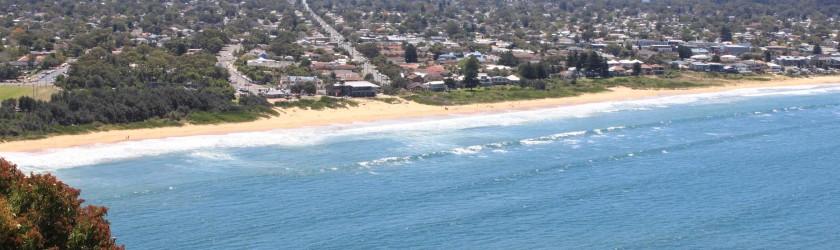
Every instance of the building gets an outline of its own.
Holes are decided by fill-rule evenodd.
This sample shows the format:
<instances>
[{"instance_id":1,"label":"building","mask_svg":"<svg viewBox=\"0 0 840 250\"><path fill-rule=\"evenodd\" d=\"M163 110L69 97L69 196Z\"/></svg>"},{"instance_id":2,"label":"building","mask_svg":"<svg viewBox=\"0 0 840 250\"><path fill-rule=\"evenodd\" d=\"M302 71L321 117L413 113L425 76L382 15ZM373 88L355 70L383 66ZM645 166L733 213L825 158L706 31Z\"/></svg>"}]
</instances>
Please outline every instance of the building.
<instances>
[{"instance_id":1,"label":"building","mask_svg":"<svg viewBox=\"0 0 840 250\"><path fill-rule=\"evenodd\" d=\"M651 45L650 48L651 50L659 52L670 52L674 51L674 47L671 45Z\"/></svg>"},{"instance_id":2,"label":"building","mask_svg":"<svg viewBox=\"0 0 840 250\"><path fill-rule=\"evenodd\" d=\"M285 82L285 84L287 84L291 86L300 85L308 83L312 83L316 85L320 85L324 82L320 79L316 77L306 76L289 76Z\"/></svg>"},{"instance_id":3,"label":"building","mask_svg":"<svg viewBox=\"0 0 840 250\"><path fill-rule=\"evenodd\" d=\"M491 81L491 77L486 73L478 73L477 78L479 80L479 84L484 87L492 86L493 84Z\"/></svg>"},{"instance_id":4,"label":"building","mask_svg":"<svg viewBox=\"0 0 840 250\"><path fill-rule=\"evenodd\" d=\"M248 60L246 63L247 66L256 67L278 68L285 68L291 65L292 64L291 62L271 60L272 59L258 58L256 59Z\"/></svg>"},{"instance_id":5,"label":"building","mask_svg":"<svg viewBox=\"0 0 840 250\"><path fill-rule=\"evenodd\" d=\"M326 93L331 96L369 97L374 97L378 93L380 86L374 84L367 81L351 81L353 82L334 83L336 84L328 85L327 88Z\"/></svg>"},{"instance_id":6,"label":"building","mask_svg":"<svg viewBox=\"0 0 840 250\"><path fill-rule=\"evenodd\" d=\"M446 90L446 86L444 82L442 81L431 81L433 82L428 82L423 84L425 89L429 91L437 92L441 92Z\"/></svg>"},{"instance_id":7,"label":"building","mask_svg":"<svg viewBox=\"0 0 840 250\"><path fill-rule=\"evenodd\" d=\"M809 65L809 60L807 57L799 56L780 56L775 59L774 58L774 63L782 67L801 67Z\"/></svg>"},{"instance_id":8,"label":"building","mask_svg":"<svg viewBox=\"0 0 840 250\"><path fill-rule=\"evenodd\" d=\"M445 64L451 62L457 62L458 58L452 53L448 53L450 54L443 54L438 56L438 63L441 64Z\"/></svg>"},{"instance_id":9,"label":"building","mask_svg":"<svg viewBox=\"0 0 840 250\"><path fill-rule=\"evenodd\" d=\"M661 65L657 64L650 65L651 69L652 67L653 74L658 74L656 75L664 74L665 72L665 67Z\"/></svg>"},{"instance_id":10,"label":"building","mask_svg":"<svg viewBox=\"0 0 840 250\"><path fill-rule=\"evenodd\" d=\"M713 46L712 49L716 54L723 55L727 55L740 56L741 54L748 53L751 51L751 47L742 45L730 45L732 44L728 45Z\"/></svg>"}]
</instances>

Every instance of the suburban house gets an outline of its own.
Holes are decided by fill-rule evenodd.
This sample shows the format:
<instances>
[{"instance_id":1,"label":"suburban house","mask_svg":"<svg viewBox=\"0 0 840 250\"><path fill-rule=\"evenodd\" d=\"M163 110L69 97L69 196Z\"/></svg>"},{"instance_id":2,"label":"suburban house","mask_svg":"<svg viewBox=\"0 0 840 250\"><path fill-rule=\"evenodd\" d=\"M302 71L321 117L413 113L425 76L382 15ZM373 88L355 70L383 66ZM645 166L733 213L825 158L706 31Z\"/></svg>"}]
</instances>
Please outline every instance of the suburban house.
<instances>
[{"instance_id":1,"label":"suburban house","mask_svg":"<svg viewBox=\"0 0 840 250\"><path fill-rule=\"evenodd\" d=\"M301 85L308 83L312 83L316 85L320 85L324 82L320 79L316 77L306 76L288 76L287 80L283 83L290 85L290 86Z\"/></svg>"},{"instance_id":2,"label":"suburban house","mask_svg":"<svg viewBox=\"0 0 840 250\"><path fill-rule=\"evenodd\" d=\"M610 76L614 77L619 76L626 76L627 74L627 70L624 68L620 66L610 66L608 70Z\"/></svg>"},{"instance_id":3,"label":"suburban house","mask_svg":"<svg viewBox=\"0 0 840 250\"><path fill-rule=\"evenodd\" d=\"M767 65L765 62L756 60L744 60L746 61L742 61L742 63L748 66L749 70L756 73L760 73L763 72Z\"/></svg>"},{"instance_id":4,"label":"suburban house","mask_svg":"<svg viewBox=\"0 0 840 250\"><path fill-rule=\"evenodd\" d=\"M504 76L499 76L491 77L491 84L494 85L510 85L508 84L516 85L520 83L520 78L514 75L508 75L510 76L502 77Z\"/></svg>"},{"instance_id":5,"label":"suburban house","mask_svg":"<svg viewBox=\"0 0 840 250\"><path fill-rule=\"evenodd\" d=\"M375 97L380 87L380 86L374 84L367 81L354 81L350 82L341 82L329 85L325 88L328 95L333 96L368 97Z\"/></svg>"},{"instance_id":6,"label":"suburban house","mask_svg":"<svg viewBox=\"0 0 840 250\"><path fill-rule=\"evenodd\" d=\"M655 65L650 65L650 66L652 70L653 74L657 74L657 75L666 73L665 72L665 68L664 66L657 64L653 64Z\"/></svg>"},{"instance_id":7,"label":"suburban house","mask_svg":"<svg viewBox=\"0 0 840 250\"><path fill-rule=\"evenodd\" d=\"M816 67L827 68L836 68L834 69L840 68L840 56L817 55L813 55L810 61L810 64L816 66Z\"/></svg>"},{"instance_id":8,"label":"suburban house","mask_svg":"<svg viewBox=\"0 0 840 250\"><path fill-rule=\"evenodd\" d=\"M774 73L774 74L783 73L783 67L777 64L773 63L767 63L767 72Z\"/></svg>"},{"instance_id":9,"label":"suburban house","mask_svg":"<svg viewBox=\"0 0 840 250\"><path fill-rule=\"evenodd\" d=\"M433 82L428 82L423 84L426 90L436 92L441 92L446 90L446 87L444 82L442 81L431 81Z\"/></svg>"},{"instance_id":10,"label":"suburban house","mask_svg":"<svg viewBox=\"0 0 840 250\"><path fill-rule=\"evenodd\" d=\"M344 81L360 81L364 79L357 73L353 71L349 70L335 70L330 72L330 74L335 74L336 79L338 79Z\"/></svg>"},{"instance_id":11,"label":"suburban house","mask_svg":"<svg viewBox=\"0 0 840 250\"><path fill-rule=\"evenodd\" d=\"M809 65L809 60L807 57L799 56L779 56L773 61L777 64L782 67L801 67Z\"/></svg>"},{"instance_id":12,"label":"suburban house","mask_svg":"<svg viewBox=\"0 0 840 250\"><path fill-rule=\"evenodd\" d=\"M491 86L494 84L491 81L491 79L487 73L478 73L477 78L479 80L479 84L484 87Z\"/></svg>"},{"instance_id":13,"label":"suburban house","mask_svg":"<svg viewBox=\"0 0 840 250\"><path fill-rule=\"evenodd\" d=\"M674 47L671 45L651 45L650 48L651 50L659 52L670 52L674 51Z\"/></svg>"},{"instance_id":14,"label":"suburban house","mask_svg":"<svg viewBox=\"0 0 840 250\"><path fill-rule=\"evenodd\" d=\"M356 69L356 65L338 63L336 62L312 62L310 65L310 69L314 71L335 70L352 70Z\"/></svg>"},{"instance_id":15,"label":"suburban house","mask_svg":"<svg viewBox=\"0 0 840 250\"><path fill-rule=\"evenodd\" d=\"M739 45L727 44L729 45L712 46L712 50L717 54L724 55L730 55L739 56L742 54L750 52L751 48L750 46Z\"/></svg>"},{"instance_id":16,"label":"suburban house","mask_svg":"<svg viewBox=\"0 0 840 250\"><path fill-rule=\"evenodd\" d=\"M739 59L736 56L732 55L724 55L720 57L721 62L729 62L729 63L737 61Z\"/></svg>"},{"instance_id":17,"label":"suburban house","mask_svg":"<svg viewBox=\"0 0 840 250\"><path fill-rule=\"evenodd\" d=\"M418 73L420 73L425 74L423 79L430 80L442 80L443 77L448 75L451 73L445 69L442 65L435 65L433 66L429 66L425 68L421 69L418 69L413 72Z\"/></svg>"},{"instance_id":18,"label":"suburban house","mask_svg":"<svg viewBox=\"0 0 840 250\"><path fill-rule=\"evenodd\" d=\"M652 75L653 73L653 68L646 64L642 64L641 67L641 72L639 72L643 75Z\"/></svg>"},{"instance_id":19,"label":"suburban house","mask_svg":"<svg viewBox=\"0 0 840 250\"><path fill-rule=\"evenodd\" d=\"M452 53L448 53L450 54L443 54L438 56L438 63L443 64L457 62L458 58Z\"/></svg>"},{"instance_id":20,"label":"suburban house","mask_svg":"<svg viewBox=\"0 0 840 250\"><path fill-rule=\"evenodd\" d=\"M694 71L703 72L723 72L724 70L724 64L714 63L713 63L691 62L693 63L690 63L689 68Z\"/></svg>"},{"instance_id":21,"label":"suburban house","mask_svg":"<svg viewBox=\"0 0 840 250\"><path fill-rule=\"evenodd\" d=\"M248 60L246 63L247 66L256 67L278 68L285 68L291 65L294 62L283 61L279 61L268 59L262 58L258 58L256 59Z\"/></svg>"}]
</instances>

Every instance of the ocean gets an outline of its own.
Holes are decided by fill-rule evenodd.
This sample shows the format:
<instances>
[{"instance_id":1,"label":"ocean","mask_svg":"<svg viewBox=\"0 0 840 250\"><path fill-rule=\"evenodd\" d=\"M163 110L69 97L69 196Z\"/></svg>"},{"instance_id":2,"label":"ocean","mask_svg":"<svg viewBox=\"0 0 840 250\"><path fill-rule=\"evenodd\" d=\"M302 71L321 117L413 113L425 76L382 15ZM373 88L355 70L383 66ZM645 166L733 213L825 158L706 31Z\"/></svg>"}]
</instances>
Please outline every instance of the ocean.
<instances>
[{"instance_id":1,"label":"ocean","mask_svg":"<svg viewBox=\"0 0 840 250\"><path fill-rule=\"evenodd\" d=\"M349 249L413 248L428 249L604 249L609 248L840 249L840 84L739 90L725 92L616 101L549 109L346 124L321 127L140 141L29 153L0 153L27 171L51 172L67 183L82 190L82 197L92 204L108 206L113 235L130 249L277 249L326 248Z\"/></svg>"}]
</instances>

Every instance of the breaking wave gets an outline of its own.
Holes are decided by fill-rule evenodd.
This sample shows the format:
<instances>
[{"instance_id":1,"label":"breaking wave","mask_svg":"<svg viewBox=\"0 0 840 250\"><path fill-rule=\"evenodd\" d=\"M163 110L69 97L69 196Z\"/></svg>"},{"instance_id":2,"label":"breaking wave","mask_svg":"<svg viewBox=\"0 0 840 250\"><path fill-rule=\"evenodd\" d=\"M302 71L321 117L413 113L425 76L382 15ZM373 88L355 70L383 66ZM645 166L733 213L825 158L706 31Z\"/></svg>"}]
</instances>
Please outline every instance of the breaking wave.
<instances>
[{"instance_id":1,"label":"breaking wave","mask_svg":"<svg viewBox=\"0 0 840 250\"><path fill-rule=\"evenodd\" d=\"M229 155L204 152L211 149L273 146L290 147L304 147L332 142L365 139L388 138L397 135L447 132L473 128L500 126L510 126L533 122L591 116L604 113L662 108L693 103L707 103L730 102L754 97L777 95L809 95L840 91L840 85L814 85L809 86L751 89L742 89L724 92L660 97L586 104L546 109L483 114L395 120L269 131L167 138L125 142L31 152L0 153L0 156L18 164L24 171L47 172L67 168L91 165L128 159L187 152L193 157L207 159L230 159ZM589 134L596 135L633 127L628 125L585 131L576 131L522 140L457 148L435 154L475 154L487 149L499 150L512 145L533 145L550 143L558 139ZM371 161L360 165L374 165L383 163L417 160L413 158L398 157ZM797 109L801 107L770 110L764 113L782 112ZM414 157L430 157L434 154Z\"/></svg>"}]
</instances>

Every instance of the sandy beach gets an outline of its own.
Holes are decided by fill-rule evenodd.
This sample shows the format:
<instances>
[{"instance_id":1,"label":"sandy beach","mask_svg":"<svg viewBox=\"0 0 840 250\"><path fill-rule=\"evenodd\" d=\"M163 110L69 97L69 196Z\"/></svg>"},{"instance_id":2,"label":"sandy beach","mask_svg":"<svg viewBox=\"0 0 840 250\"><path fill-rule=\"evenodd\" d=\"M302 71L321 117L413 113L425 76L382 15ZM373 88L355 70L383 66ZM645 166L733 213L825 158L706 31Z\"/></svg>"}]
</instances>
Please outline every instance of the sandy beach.
<instances>
[{"instance_id":1,"label":"sandy beach","mask_svg":"<svg viewBox=\"0 0 840 250\"><path fill-rule=\"evenodd\" d=\"M497 112L546 108L610 101L647 98L661 96L718 92L738 89L775 87L840 83L840 76L825 76L827 77L797 78L773 81L726 83L722 86L688 89L666 90L637 90L621 87L612 89L608 92L589 94L573 97L507 102L488 104L476 104L444 107L405 102L398 104L388 104L380 101L359 99L360 106L347 109L323 110L319 111L294 109L278 110L282 113L278 116L245 123L232 123L213 125L187 125L180 127L170 127L146 129L105 131L79 135L64 135L51 137L44 139L0 143L0 152L30 152L58 148L63 148L87 145L112 143L130 140L141 140L174 137L257 131L359 122L365 122L390 119L409 118L490 112Z\"/></svg>"}]
</instances>

